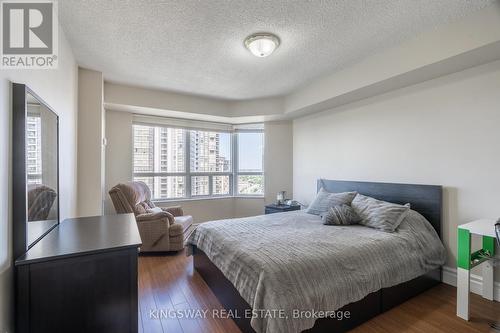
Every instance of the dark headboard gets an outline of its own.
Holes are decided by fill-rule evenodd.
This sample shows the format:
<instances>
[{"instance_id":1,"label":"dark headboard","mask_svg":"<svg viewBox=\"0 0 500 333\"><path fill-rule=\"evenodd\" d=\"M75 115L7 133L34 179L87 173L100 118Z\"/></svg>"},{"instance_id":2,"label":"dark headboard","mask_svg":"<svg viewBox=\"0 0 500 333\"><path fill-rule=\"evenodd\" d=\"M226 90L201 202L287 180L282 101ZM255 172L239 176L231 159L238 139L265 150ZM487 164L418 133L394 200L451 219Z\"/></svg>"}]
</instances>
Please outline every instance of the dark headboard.
<instances>
[{"instance_id":1,"label":"dark headboard","mask_svg":"<svg viewBox=\"0 0 500 333\"><path fill-rule=\"evenodd\" d=\"M329 192L337 193L351 191L355 191L361 194L381 200L399 204L403 204L410 203L412 209L420 213L430 222L441 238L442 201L442 186L432 185L420 185L408 184L386 183L348 181L319 179L317 182L317 190L323 188Z\"/></svg>"}]
</instances>

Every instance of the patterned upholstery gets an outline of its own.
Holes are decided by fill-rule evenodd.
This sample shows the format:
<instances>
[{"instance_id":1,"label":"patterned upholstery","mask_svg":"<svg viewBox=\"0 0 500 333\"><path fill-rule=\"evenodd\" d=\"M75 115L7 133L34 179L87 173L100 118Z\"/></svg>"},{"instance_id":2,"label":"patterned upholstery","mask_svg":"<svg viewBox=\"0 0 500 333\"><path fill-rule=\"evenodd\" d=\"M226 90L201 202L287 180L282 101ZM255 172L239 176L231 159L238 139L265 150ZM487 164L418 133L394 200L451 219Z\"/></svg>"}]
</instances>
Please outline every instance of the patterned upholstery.
<instances>
[{"instance_id":1,"label":"patterned upholstery","mask_svg":"<svg viewBox=\"0 0 500 333\"><path fill-rule=\"evenodd\" d=\"M360 224L387 232L394 232L405 218L410 210L410 204L401 205L375 199L364 195L358 194L352 202L352 207L356 213L361 219Z\"/></svg>"},{"instance_id":2,"label":"patterned upholstery","mask_svg":"<svg viewBox=\"0 0 500 333\"><path fill-rule=\"evenodd\" d=\"M28 190L28 221L40 221L47 220L51 209L57 196L56 192L52 189L44 185L29 185Z\"/></svg>"},{"instance_id":3,"label":"patterned upholstery","mask_svg":"<svg viewBox=\"0 0 500 333\"><path fill-rule=\"evenodd\" d=\"M119 184L112 188L109 192L115 206L117 213L133 213L136 215L143 213L146 209L143 203L150 201L151 197L151 193L149 187L145 183L141 182L133 182L126 182L128 183Z\"/></svg>"},{"instance_id":4,"label":"patterned upholstery","mask_svg":"<svg viewBox=\"0 0 500 333\"><path fill-rule=\"evenodd\" d=\"M116 185L109 192L117 214L130 213L134 213L136 219L143 244L141 248L141 252L177 251L183 249L185 237L191 232L193 221L192 216L184 216L184 212L180 206L171 207L158 209L151 200L151 191L145 183L133 181Z\"/></svg>"},{"instance_id":5,"label":"patterned upholstery","mask_svg":"<svg viewBox=\"0 0 500 333\"><path fill-rule=\"evenodd\" d=\"M357 193L355 192L333 193L328 192L322 188L321 188L314 199L309 206L305 212L314 215L319 215L328 211L329 207L337 205L344 205L342 204L350 205Z\"/></svg>"},{"instance_id":6,"label":"patterned upholstery","mask_svg":"<svg viewBox=\"0 0 500 333\"><path fill-rule=\"evenodd\" d=\"M354 211L351 206L345 204L341 205L338 205L330 207L327 212L320 215L324 224L327 225L349 225L359 223L360 219Z\"/></svg>"}]
</instances>

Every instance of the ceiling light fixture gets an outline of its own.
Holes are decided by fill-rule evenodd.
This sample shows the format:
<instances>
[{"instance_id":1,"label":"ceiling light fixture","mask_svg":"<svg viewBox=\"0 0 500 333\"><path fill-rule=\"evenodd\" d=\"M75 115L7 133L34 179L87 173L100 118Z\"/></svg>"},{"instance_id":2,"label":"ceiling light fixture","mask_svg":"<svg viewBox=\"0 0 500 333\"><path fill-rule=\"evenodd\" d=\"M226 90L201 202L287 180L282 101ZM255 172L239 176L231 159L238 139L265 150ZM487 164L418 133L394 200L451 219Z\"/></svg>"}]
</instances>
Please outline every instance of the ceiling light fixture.
<instances>
[{"instance_id":1,"label":"ceiling light fixture","mask_svg":"<svg viewBox=\"0 0 500 333\"><path fill-rule=\"evenodd\" d=\"M252 54L258 57L266 57L273 53L278 46L279 46L280 42L279 38L277 36L270 33L257 33L249 36L245 39L244 44Z\"/></svg>"}]
</instances>

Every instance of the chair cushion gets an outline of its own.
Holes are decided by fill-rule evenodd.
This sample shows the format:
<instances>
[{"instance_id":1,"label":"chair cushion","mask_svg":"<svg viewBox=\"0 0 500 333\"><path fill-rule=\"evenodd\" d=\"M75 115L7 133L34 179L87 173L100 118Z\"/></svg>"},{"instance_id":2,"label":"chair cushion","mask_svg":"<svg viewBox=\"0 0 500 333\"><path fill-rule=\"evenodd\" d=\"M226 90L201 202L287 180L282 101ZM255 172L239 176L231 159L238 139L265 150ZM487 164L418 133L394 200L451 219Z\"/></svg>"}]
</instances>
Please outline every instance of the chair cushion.
<instances>
[{"instance_id":1,"label":"chair cushion","mask_svg":"<svg viewBox=\"0 0 500 333\"><path fill-rule=\"evenodd\" d=\"M155 204L149 199L147 199L141 203L146 207L151 209L156 208Z\"/></svg>"},{"instance_id":2,"label":"chair cushion","mask_svg":"<svg viewBox=\"0 0 500 333\"><path fill-rule=\"evenodd\" d=\"M137 204L134 209L134 212L138 215L146 213L158 213L164 211L160 208L155 206L153 202L149 200L145 200Z\"/></svg>"},{"instance_id":3,"label":"chair cushion","mask_svg":"<svg viewBox=\"0 0 500 333\"><path fill-rule=\"evenodd\" d=\"M142 202L138 204L137 204L134 209L135 215L137 215L146 214L147 212L147 211L143 205Z\"/></svg>"},{"instance_id":4,"label":"chair cushion","mask_svg":"<svg viewBox=\"0 0 500 333\"><path fill-rule=\"evenodd\" d=\"M173 225L170 226L170 230L169 232L171 237L177 236L183 233L193 224L193 220L192 216L186 215L184 216L179 216L175 217L175 221Z\"/></svg>"},{"instance_id":5,"label":"chair cushion","mask_svg":"<svg viewBox=\"0 0 500 333\"><path fill-rule=\"evenodd\" d=\"M57 196L56 192L52 189L46 186L42 185L34 185L30 184L28 187L28 221L33 221L46 220L50 213L52 207Z\"/></svg>"}]
</instances>

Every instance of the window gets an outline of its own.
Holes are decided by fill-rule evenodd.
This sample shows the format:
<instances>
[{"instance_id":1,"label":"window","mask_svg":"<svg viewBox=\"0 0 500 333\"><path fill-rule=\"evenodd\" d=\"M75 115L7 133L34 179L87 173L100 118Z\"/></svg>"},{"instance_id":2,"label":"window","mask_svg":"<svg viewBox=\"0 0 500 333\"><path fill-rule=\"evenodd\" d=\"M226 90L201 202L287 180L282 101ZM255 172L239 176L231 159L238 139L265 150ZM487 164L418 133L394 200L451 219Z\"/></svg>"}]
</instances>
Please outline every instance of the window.
<instances>
[{"instance_id":1,"label":"window","mask_svg":"<svg viewBox=\"0 0 500 333\"><path fill-rule=\"evenodd\" d=\"M215 132L192 130L190 131L190 171L193 173L220 172L231 173L231 133Z\"/></svg>"},{"instance_id":2,"label":"window","mask_svg":"<svg viewBox=\"0 0 500 333\"><path fill-rule=\"evenodd\" d=\"M214 176L212 177L212 181L213 195L230 195L231 191L230 190L231 183L230 185L230 176L225 175L227 176Z\"/></svg>"},{"instance_id":3,"label":"window","mask_svg":"<svg viewBox=\"0 0 500 333\"><path fill-rule=\"evenodd\" d=\"M137 125L133 125L134 147L134 157L133 162L134 180L142 181L146 183L151 190L153 199L167 199L182 198L186 197L186 171L185 166L186 154L185 150L186 142L186 131L183 129L160 127Z\"/></svg>"},{"instance_id":4,"label":"window","mask_svg":"<svg viewBox=\"0 0 500 333\"><path fill-rule=\"evenodd\" d=\"M223 196L242 195L263 196L264 192L263 181L263 132L250 132L234 133L227 131L197 130L151 125L145 125L141 124L133 124L134 151L133 162L134 180L145 182L151 190L153 199L158 200Z\"/></svg>"},{"instance_id":5,"label":"window","mask_svg":"<svg viewBox=\"0 0 500 333\"><path fill-rule=\"evenodd\" d=\"M263 132L242 132L237 134L238 156L237 181L237 191L238 195L264 195L263 156L264 137Z\"/></svg>"},{"instance_id":6,"label":"window","mask_svg":"<svg viewBox=\"0 0 500 333\"><path fill-rule=\"evenodd\" d=\"M27 166L27 174L28 184L42 184L42 162L41 139L41 119L40 115L29 114L27 118L27 122L28 132L26 144L27 158L26 162Z\"/></svg>"}]
</instances>

